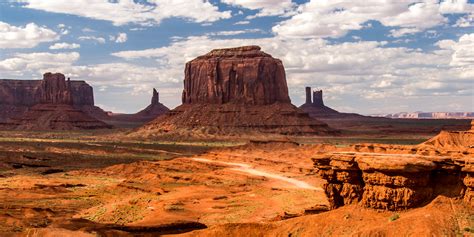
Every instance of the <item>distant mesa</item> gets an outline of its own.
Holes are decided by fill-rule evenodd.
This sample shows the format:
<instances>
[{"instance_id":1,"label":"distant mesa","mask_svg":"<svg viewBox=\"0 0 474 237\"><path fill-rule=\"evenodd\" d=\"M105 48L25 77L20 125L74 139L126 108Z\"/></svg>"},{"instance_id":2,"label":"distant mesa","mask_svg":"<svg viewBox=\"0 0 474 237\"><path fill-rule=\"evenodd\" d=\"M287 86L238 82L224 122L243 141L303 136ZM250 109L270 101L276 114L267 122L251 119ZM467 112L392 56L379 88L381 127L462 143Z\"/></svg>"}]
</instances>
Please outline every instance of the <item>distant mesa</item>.
<instances>
[{"instance_id":1,"label":"distant mesa","mask_svg":"<svg viewBox=\"0 0 474 237\"><path fill-rule=\"evenodd\" d=\"M394 118L415 119L474 119L474 112L399 112L401 113L381 114L377 114L373 116L376 116L390 118Z\"/></svg>"},{"instance_id":2,"label":"distant mesa","mask_svg":"<svg viewBox=\"0 0 474 237\"><path fill-rule=\"evenodd\" d=\"M48 73L44 75L45 80L10 80L8 79L0 80L0 109L3 111L0 114L0 122L4 122L8 119L19 115L25 112L30 107L50 100L53 103L65 102L67 104L72 104L75 108L92 107L94 106L93 88L83 81L71 81L65 82L64 75ZM66 83L69 87L69 89L61 88L66 86ZM59 93L68 93L66 96ZM66 101L59 101L61 100L68 100Z\"/></svg>"},{"instance_id":3,"label":"distant mesa","mask_svg":"<svg viewBox=\"0 0 474 237\"><path fill-rule=\"evenodd\" d=\"M299 107L301 109L312 117L317 118L361 118L366 117L359 114L353 113L342 113L335 110L325 105L323 101L323 90L318 90L312 91L310 86L305 88L306 95L306 99L304 104Z\"/></svg>"},{"instance_id":4,"label":"distant mesa","mask_svg":"<svg viewBox=\"0 0 474 237\"><path fill-rule=\"evenodd\" d=\"M61 73L45 73L42 80L14 80L8 79L0 80L0 109L2 112L0 115L0 123L3 128L50 129L91 129L109 127L109 125L104 126L104 123L122 127L137 127L142 125L169 111L168 108L159 102L159 93L154 88L151 104L143 110L135 114L116 114L112 112L107 112L100 108L94 105L94 101L93 88L84 81L75 81L68 79ZM34 125L35 118L41 114L51 116L53 119L49 122L44 121L40 124ZM67 111L61 115L59 111ZM97 123L98 119L103 122ZM58 113L56 116L51 113ZM74 118L79 119L76 122Z\"/></svg>"},{"instance_id":5,"label":"distant mesa","mask_svg":"<svg viewBox=\"0 0 474 237\"><path fill-rule=\"evenodd\" d=\"M208 133L221 133L232 134L242 131L270 132L284 134L321 134L334 131L327 124L311 118L301 110L291 104L289 96L284 67L281 61L264 52L257 46L245 46L236 48L216 49L208 53L186 63L185 70L184 86L181 105L141 128L136 134L152 134L174 132L181 130Z\"/></svg>"},{"instance_id":6,"label":"distant mesa","mask_svg":"<svg viewBox=\"0 0 474 237\"><path fill-rule=\"evenodd\" d=\"M92 88L83 81L74 81L66 80L64 75L60 73L44 73L42 81L4 80L0 81L0 97L2 100L1 107L9 110L2 115L4 120L1 124L2 128L11 129L42 130L48 130L52 129L59 130L84 129L91 129L110 128L111 126L90 116L78 108L84 106L93 106L93 101Z\"/></svg>"}]
</instances>

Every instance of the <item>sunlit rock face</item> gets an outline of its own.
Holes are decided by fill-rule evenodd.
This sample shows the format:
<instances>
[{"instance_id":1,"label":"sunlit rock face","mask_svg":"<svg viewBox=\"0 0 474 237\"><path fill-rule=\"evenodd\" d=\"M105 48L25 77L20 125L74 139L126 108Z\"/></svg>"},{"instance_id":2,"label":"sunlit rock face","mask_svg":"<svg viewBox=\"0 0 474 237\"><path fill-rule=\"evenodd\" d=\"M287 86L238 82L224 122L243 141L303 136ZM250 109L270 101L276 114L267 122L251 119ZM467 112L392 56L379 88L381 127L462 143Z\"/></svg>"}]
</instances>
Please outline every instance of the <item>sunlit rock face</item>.
<instances>
[{"instance_id":1,"label":"sunlit rock face","mask_svg":"<svg viewBox=\"0 0 474 237\"><path fill-rule=\"evenodd\" d=\"M183 104L144 126L134 134L138 136L152 136L158 134L170 133L187 134L230 134L253 133L306 134L322 134L334 132L327 124L312 118L292 104L288 95L288 89L283 65L280 59L276 59L260 50L259 46L245 46L237 48L216 49L191 61L186 64L182 100Z\"/></svg>"},{"instance_id":2,"label":"sunlit rock face","mask_svg":"<svg viewBox=\"0 0 474 237\"><path fill-rule=\"evenodd\" d=\"M202 103L218 104L231 103L241 103L249 105L265 105L272 104L276 102L286 103L290 103L284 68L281 60L276 59L260 50L259 46L245 46L243 47L224 49L216 49L187 63L185 69L185 73L183 97L183 104Z\"/></svg>"}]
</instances>

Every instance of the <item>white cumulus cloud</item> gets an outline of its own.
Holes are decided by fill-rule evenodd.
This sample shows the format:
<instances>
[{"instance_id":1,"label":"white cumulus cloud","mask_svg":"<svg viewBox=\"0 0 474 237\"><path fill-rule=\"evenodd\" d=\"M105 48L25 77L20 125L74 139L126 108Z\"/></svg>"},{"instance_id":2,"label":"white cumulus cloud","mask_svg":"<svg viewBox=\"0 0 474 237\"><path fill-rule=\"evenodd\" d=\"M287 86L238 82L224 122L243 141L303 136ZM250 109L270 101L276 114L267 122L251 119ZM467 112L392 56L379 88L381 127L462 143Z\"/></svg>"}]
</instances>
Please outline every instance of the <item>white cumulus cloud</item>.
<instances>
[{"instance_id":1,"label":"white cumulus cloud","mask_svg":"<svg viewBox=\"0 0 474 237\"><path fill-rule=\"evenodd\" d=\"M50 46L49 49L53 50L64 49L73 49L80 48L80 44L72 43L71 44L67 43L55 43L55 44Z\"/></svg>"},{"instance_id":2,"label":"white cumulus cloud","mask_svg":"<svg viewBox=\"0 0 474 237\"><path fill-rule=\"evenodd\" d=\"M119 33L115 39L115 42L118 43L124 43L126 42L128 38L127 39L127 34L125 33Z\"/></svg>"},{"instance_id":3,"label":"white cumulus cloud","mask_svg":"<svg viewBox=\"0 0 474 237\"><path fill-rule=\"evenodd\" d=\"M283 15L290 14L296 9L296 4L289 0L281 0L277 1L273 0L222 0L222 2L228 4L253 10L258 10L259 12L254 16L250 16L250 18L261 17L266 16Z\"/></svg>"},{"instance_id":4,"label":"white cumulus cloud","mask_svg":"<svg viewBox=\"0 0 474 237\"><path fill-rule=\"evenodd\" d=\"M155 24L159 24L163 19L175 17L182 18L196 22L210 22L232 17L230 11L219 12L218 7L212 4L207 0L150 0L145 4L131 0L118 0L114 1L104 0L83 0L79 1L63 0L46 1L42 0L18 0L26 5L23 7L34 9L57 13L71 14L94 19L109 21L116 25L122 25L132 23L146 25Z\"/></svg>"},{"instance_id":5,"label":"white cumulus cloud","mask_svg":"<svg viewBox=\"0 0 474 237\"><path fill-rule=\"evenodd\" d=\"M473 11L473 5L462 0L456 1L452 0L440 2L432 0L417 1L419 0L411 0L401 1L397 0L377 1L372 0L366 1L340 1L312 0L299 6L296 14L289 19L282 22L273 27L273 31L278 35L290 38L330 37L337 38L346 35L349 31L362 29L365 23L372 20L378 21L385 26L400 28L391 33L397 37L407 33L413 33L416 31L422 31L440 25L446 24L449 20L442 14L455 13L468 13Z\"/></svg>"},{"instance_id":6,"label":"white cumulus cloud","mask_svg":"<svg viewBox=\"0 0 474 237\"><path fill-rule=\"evenodd\" d=\"M82 36L78 37L79 40L86 41L88 40L98 42L96 43L104 44L106 42L105 38L101 37L91 36Z\"/></svg>"},{"instance_id":7,"label":"white cumulus cloud","mask_svg":"<svg viewBox=\"0 0 474 237\"><path fill-rule=\"evenodd\" d=\"M14 26L9 24L5 22L0 22L0 48L31 48L35 47L39 44L44 42L48 42L55 41L59 39L59 35L54 31L45 27L41 27L34 23L30 23L23 27L21 26Z\"/></svg>"}]
</instances>

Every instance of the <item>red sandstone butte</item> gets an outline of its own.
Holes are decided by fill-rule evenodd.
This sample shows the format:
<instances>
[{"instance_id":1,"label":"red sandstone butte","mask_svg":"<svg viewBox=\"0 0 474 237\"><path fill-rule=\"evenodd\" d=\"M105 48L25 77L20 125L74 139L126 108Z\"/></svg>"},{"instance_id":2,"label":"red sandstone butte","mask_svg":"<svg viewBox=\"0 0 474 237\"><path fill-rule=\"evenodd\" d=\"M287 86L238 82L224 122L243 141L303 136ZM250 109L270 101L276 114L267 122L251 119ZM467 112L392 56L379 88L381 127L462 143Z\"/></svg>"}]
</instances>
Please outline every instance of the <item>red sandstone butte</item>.
<instances>
[{"instance_id":1,"label":"red sandstone butte","mask_svg":"<svg viewBox=\"0 0 474 237\"><path fill-rule=\"evenodd\" d=\"M0 122L4 122L10 118L19 117L22 113L26 112L29 108L46 100L50 99L45 97L55 97L51 100L56 100L61 97L60 93L64 93L64 89L59 88L69 85L69 92L72 98L72 104L75 108L83 111L94 117L106 118L106 113L101 109L95 106L94 103L93 88L84 81L71 81L61 80L65 76L61 74L50 74L45 75L46 80L50 80L50 83L47 83L43 80L20 80L4 79L0 80L0 109L3 113L0 113ZM66 97L69 101L69 96Z\"/></svg>"},{"instance_id":2,"label":"red sandstone butte","mask_svg":"<svg viewBox=\"0 0 474 237\"><path fill-rule=\"evenodd\" d=\"M186 64L183 95L183 104L208 103L206 104L242 103L248 105L269 105L277 102L284 103L290 103L284 68L282 62L261 51L259 46L244 46L244 47L225 49L216 49L205 55L196 58Z\"/></svg>"},{"instance_id":3,"label":"red sandstone butte","mask_svg":"<svg viewBox=\"0 0 474 237\"><path fill-rule=\"evenodd\" d=\"M245 46L236 48L216 49L187 63L185 69L184 88L182 96L183 104L141 128L134 134L153 135L164 133L186 131L209 133L218 133L233 134L240 131L251 132L267 132L285 134L318 134L333 131L324 123L311 118L301 110L291 104L289 96L284 67L281 61L264 52L257 46Z\"/></svg>"},{"instance_id":4,"label":"red sandstone butte","mask_svg":"<svg viewBox=\"0 0 474 237\"><path fill-rule=\"evenodd\" d=\"M31 88L25 88L25 91L35 91L35 96L30 102L37 103L27 108L26 112L9 119L0 125L7 129L45 130L51 130L92 129L109 128L110 126L88 115L84 112L74 107L74 98L71 80L66 80L63 74L57 73L44 73L43 79L35 89Z\"/></svg>"}]
</instances>

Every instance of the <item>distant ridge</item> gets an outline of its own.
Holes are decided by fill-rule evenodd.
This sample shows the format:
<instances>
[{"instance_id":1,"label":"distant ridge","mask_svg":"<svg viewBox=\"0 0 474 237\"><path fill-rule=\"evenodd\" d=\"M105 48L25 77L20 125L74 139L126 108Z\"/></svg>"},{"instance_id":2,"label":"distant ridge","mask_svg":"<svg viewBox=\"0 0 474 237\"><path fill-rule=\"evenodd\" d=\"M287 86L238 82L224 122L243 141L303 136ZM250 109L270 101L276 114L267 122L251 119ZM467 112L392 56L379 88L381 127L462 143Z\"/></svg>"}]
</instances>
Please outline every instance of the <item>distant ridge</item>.
<instances>
[{"instance_id":1,"label":"distant ridge","mask_svg":"<svg viewBox=\"0 0 474 237\"><path fill-rule=\"evenodd\" d=\"M395 118L416 119L473 119L474 117L474 112L399 112L401 113L381 114L375 114L370 116L373 116L378 117Z\"/></svg>"}]
</instances>

